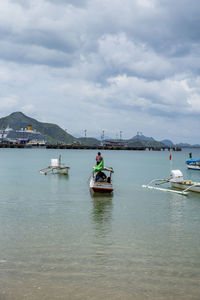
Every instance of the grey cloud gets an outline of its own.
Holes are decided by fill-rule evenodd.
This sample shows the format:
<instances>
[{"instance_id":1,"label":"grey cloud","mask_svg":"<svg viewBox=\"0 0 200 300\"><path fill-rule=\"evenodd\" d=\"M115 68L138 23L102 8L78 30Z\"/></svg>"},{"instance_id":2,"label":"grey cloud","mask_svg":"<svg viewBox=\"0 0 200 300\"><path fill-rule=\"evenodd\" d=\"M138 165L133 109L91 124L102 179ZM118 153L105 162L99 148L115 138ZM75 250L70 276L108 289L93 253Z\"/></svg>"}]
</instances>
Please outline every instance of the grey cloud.
<instances>
[{"instance_id":1,"label":"grey cloud","mask_svg":"<svg viewBox=\"0 0 200 300\"><path fill-rule=\"evenodd\" d=\"M68 4L75 6L82 7L86 6L88 1L86 0L45 0L56 5L59 4L70 5Z\"/></svg>"},{"instance_id":2,"label":"grey cloud","mask_svg":"<svg viewBox=\"0 0 200 300\"><path fill-rule=\"evenodd\" d=\"M11 44L7 42L0 42L0 55L1 59L20 63L44 65L47 65L57 67L64 67L72 65L73 59L73 55L69 55L65 53L59 51L51 50L41 47L32 45L25 45Z\"/></svg>"},{"instance_id":3,"label":"grey cloud","mask_svg":"<svg viewBox=\"0 0 200 300\"><path fill-rule=\"evenodd\" d=\"M76 131L89 118L95 132L99 126L115 127L119 126L123 129L136 127L142 130L157 130L158 124L164 129L168 121L176 117L177 131L179 126L187 126L187 122L194 116L194 125L200 114L200 81L199 77L200 61L199 33L198 24L200 12L199 1L173 0L154 0L150 1L128 0L124 3L120 0L111 1L103 0L76 1L50 0L25 1L21 0L10 0L0 3L2 15L0 22L0 76L3 80L0 85L2 95L1 99L9 99L10 106L1 106L7 111L15 106L42 116L48 122L48 117L56 123L56 116L65 128L66 116ZM52 112L46 112L46 108L54 103L56 98L60 105ZM77 114L77 106L82 110L79 114L78 123L73 116ZM98 126L95 121L99 115L103 116ZM149 121L149 126L141 124L144 119ZM123 115L123 120L118 120L119 113ZM22 89L26 79L26 90ZM14 70L15 77L11 76Z\"/></svg>"},{"instance_id":4,"label":"grey cloud","mask_svg":"<svg viewBox=\"0 0 200 300\"><path fill-rule=\"evenodd\" d=\"M87 0L45 0L42 2L47 2L51 3L55 5L69 5L69 4L74 6L83 7L87 4ZM11 0L11 2L12 2L27 8L31 6L32 2L31 0Z\"/></svg>"},{"instance_id":5,"label":"grey cloud","mask_svg":"<svg viewBox=\"0 0 200 300\"><path fill-rule=\"evenodd\" d=\"M69 32L66 32L64 36L60 36L58 32L54 32L49 30L43 31L45 30L38 30L32 29L25 32L24 32L23 36L16 36L12 39L18 43L19 43L27 45L35 45L45 47L48 49L52 49L59 50L66 53L71 53L75 51L78 48L79 44L80 46L78 37L76 35Z\"/></svg>"},{"instance_id":6,"label":"grey cloud","mask_svg":"<svg viewBox=\"0 0 200 300\"><path fill-rule=\"evenodd\" d=\"M168 24L172 34L174 34L175 37L184 42L193 41L198 41L199 43L200 37L198 28L199 24L200 6L198 0L193 0L189 1L185 0L172 1L172 0L168 1L164 0L166 1L163 1L165 11L167 12L168 18Z\"/></svg>"},{"instance_id":7,"label":"grey cloud","mask_svg":"<svg viewBox=\"0 0 200 300\"><path fill-rule=\"evenodd\" d=\"M30 8L31 4L31 1L29 0L10 0L11 3L19 5L25 8Z\"/></svg>"},{"instance_id":8,"label":"grey cloud","mask_svg":"<svg viewBox=\"0 0 200 300\"><path fill-rule=\"evenodd\" d=\"M104 1L100 2L94 0L88 3L84 9L75 11L65 10L61 11L56 5L56 1L49 1L55 8L55 12L56 20L53 16L52 7L48 7L47 12L39 13L36 8L32 11L31 9L24 11L24 14L28 14L33 21L21 26L20 21L13 29L8 26L1 32L1 36L19 44L31 44L49 49L53 49L68 53L74 53L77 57L82 55L91 57L92 52L97 58L97 60L101 59L105 70L101 67L103 74L99 74L99 78L107 76L125 73L131 76L137 76L151 79L152 77L159 79L177 73L176 66L174 63L177 57L177 69L181 66L191 72L190 61L192 65L192 55L195 50L186 42L188 33L183 43L179 36L179 31L180 25L177 29L176 22L177 17L180 24L184 24L185 10L183 10L184 14L179 14L180 7L176 4L172 15L170 5L163 1L157 6L150 10L139 6L136 2L128 1L127 6L123 6L118 0L115 3L114 9ZM116 36L120 36L125 32L126 39L117 45L115 41ZM145 51L140 47L133 47L137 44L146 45L147 51ZM106 41L108 44L104 54L102 51L102 43L104 43L103 47L106 47ZM71 1L60 1L60 5L69 3ZM128 48L128 54L125 43L133 46ZM60 67L59 59L57 59L58 63L58 67ZM101 40L101 49L98 44ZM157 63L160 68L155 68ZM107 35L107 41L103 40ZM187 64L184 63L186 57Z\"/></svg>"}]
</instances>

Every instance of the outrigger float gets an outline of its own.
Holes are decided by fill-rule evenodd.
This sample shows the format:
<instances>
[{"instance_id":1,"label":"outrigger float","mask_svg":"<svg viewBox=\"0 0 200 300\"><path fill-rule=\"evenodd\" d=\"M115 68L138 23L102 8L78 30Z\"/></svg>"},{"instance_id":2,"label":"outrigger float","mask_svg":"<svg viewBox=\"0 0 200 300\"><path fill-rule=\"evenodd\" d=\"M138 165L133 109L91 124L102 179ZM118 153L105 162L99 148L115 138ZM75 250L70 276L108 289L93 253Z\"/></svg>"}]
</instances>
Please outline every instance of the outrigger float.
<instances>
[{"instance_id":1,"label":"outrigger float","mask_svg":"<svg viewBox=\"0 0 200 300\"><path fill-rule=\"evenodd\" d=\"M185 180L184 181L182 172L179 170L172 170L171 172L171 176L170 178L160 179L156 179L152 180L146 185L142 185L142 187L168 192L179 193L177 194L187 195L191 191L200 193L200 182L194 182L190 180ZM172 189L166 188L160 188L155 186L158 185L169 183L171 184L171 187L179 189L180 191ZM151 185L153 183L156 185Z\"/></svg>"},{"instance_id":2,"label":"outrigger float","mask_svg":"<svg viewBox=\"0 0 200 300\"><path fill-rule=\"evenodd\" d=\"M68 169L69 171L70 167L66 166L61 163L61 156L60 154L58 159L51 159L51 165L47 167L40 170L40 173L46 175L50 173L57 174L69 175L68 174Z\"/></svg>"}]
</instances>

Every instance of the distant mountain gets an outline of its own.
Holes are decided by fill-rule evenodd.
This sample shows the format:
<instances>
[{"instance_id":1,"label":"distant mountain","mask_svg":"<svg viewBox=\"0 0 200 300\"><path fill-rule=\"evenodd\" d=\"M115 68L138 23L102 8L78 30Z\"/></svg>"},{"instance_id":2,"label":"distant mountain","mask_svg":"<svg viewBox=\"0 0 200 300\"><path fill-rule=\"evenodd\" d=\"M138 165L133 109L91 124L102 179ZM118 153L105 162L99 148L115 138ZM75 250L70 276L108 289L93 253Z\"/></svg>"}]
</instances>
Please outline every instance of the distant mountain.
<instances>
[{"instance_id":1,"label":"distant mountain","mask_svg":"<svg viewBox=\"0 0 200 300\"><path fill-rule=\"evenodd\" d=\"M175 146L177 146L183 148L200 148L200 145L198 144L190 145L192 144L184 143L180 143Z\"/></svg>"},{"instance_id":2,"label":"distant mountain","mask_svg":"<svg viewBox=\"0 0 200 300\"><path fill-rule=\"evenodd\" d=\"M135 139L130 139L132 140L127 141L127 146L130 147L144 147L145 142Z\"/></svg>"},{"instance_id":3,"label":"distant mountain","mask_svg":"<svg viewBox=\"0 0 200 300\"><path fill-rule=\"evenodd\" d=\"M133 137L132 136L131 140L135 140L136 139L144 141L154 141L156 140L152 137L147 137L143 135L137 135Z\"/></svg>"},{"instance_id":4,"label":"distant mountain","mask_svg":"<svg viewBox=\"0 0 200 300\"><path fill-rule=\"evenodd\" d=\"M172 147L174 146L173 142L171 140L165 139L161 141L160 142L167 146Z\"/></svg>"},{"instance_id":5,"label":"distant mountain","mask_svg":"<svg viewBox=\"0 0 200 300\"><path fill-rule=\"evenodd\" d=\"M101 142L97 139L96 138L88 137L84 138L86 137L81 137L83 138L78 138L78 142L79 141L81 145L92 146L96 146L100 145Z\"/></svg>"},{"instance_id":6,"label":"distant mountain","mask_svg":"<svg viewBox=\"0 0 200 300\"><path fill-rule=\"evenodd\" d=\"M166 146L162 143L158 141L152 140L154 141L150 140L144 140L132 139L128 141L127 142L127 146L135 146L148 147L161 148Z\"/></svg>"},{"instance_id":7,"label":"distant mountain","mask_svg":"<svg viewBox=\"0 0 200 300\"><path fill-rule=\"evenodd\" d=\"M22 128L27 128L29 124L30 125L31 125L33 130L38 130L41 134L45 135L46 138L49 143L63 143L70 144L77 140L76 138L75 138L57 125L56 124L40 122L34 119L27 116L21 112L15 112L4 118L0 118L0 129L4 129L9 126L10 127L14 129L18 130Z\"/></svg>"},{"instance_id":8,"label":"distant mountain","mask_svg":"<svg viewBox=\"0 0 200 300\"><path fill-rule=\"evenodd\" d=\"M127 141L127 145L130 146L138 146L136 145L143 147L141 146L146 147L153 147L157 148L156 147L160 148L162 147L166 147L166 145L164 143L157 141L152 137L148 137L143 135L137 135L135 136L131 139Z\"/></svg>"}]
</instances>

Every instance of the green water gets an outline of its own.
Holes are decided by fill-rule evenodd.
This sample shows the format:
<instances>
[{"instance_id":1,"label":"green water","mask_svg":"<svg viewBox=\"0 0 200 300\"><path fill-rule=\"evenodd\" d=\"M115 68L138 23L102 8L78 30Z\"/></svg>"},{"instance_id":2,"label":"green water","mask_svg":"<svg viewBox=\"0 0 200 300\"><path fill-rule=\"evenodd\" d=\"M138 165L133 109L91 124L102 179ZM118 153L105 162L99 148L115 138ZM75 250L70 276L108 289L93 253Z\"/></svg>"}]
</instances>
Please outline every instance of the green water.
<instances>
[{"instance_id":1,"label":"green water","mask_svg":"<svg viewBox=\"0 0 200 300\"><path fill-rule=\"evenodd\" d=\"M0 300L71 299L200 299L200 195L193 193L186 197L176 194L144 189L141 184L146 184L153 178L168 177L170 169L169 152L135 151L102 151L106 166L112 166L115 172L113 178L114 192L113 196L91 196L88 186L88 178L95 163L96 151L86 150L5 149L0 149L0 156ZM172 152L172 169L181 169L185 178L200 181L200 172L187 170L185 162L191 149L180 152ZM62 161L70 166L69 176L49 175L45 176L39 173L40 169L49 165L51 158L56 158L62 154ZM193 150L193 157L200 158L200 152Z\"/></svg>"}]
</instances>

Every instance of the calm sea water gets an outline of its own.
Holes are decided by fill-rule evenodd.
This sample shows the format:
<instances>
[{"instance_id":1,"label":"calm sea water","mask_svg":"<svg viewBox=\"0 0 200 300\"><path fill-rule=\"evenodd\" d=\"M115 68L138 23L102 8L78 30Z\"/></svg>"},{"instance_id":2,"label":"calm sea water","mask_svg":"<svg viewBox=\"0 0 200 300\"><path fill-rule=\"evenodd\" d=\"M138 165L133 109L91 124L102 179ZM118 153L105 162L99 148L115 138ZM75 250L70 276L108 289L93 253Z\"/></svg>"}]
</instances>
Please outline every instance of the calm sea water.
<instances>
[{"instance_id":1,"label":"calm sea water","mask_svg":"<svg viewBox=\"0 0 200 300\"><path fill-rule=\"evenodd\" d=\"M200 195L193 193L186 197L176 194L144 189L141 184L147 184L151 179L168 177L170 170L169 152L135 151L102 151L106 166L112 166L115 172L113 178L114 192L113 196L92 196L89 191L88 178L95 163L96 151L86 150L5 149L0 149L0 296L0 300L68 299L200 299ZM187 170L185 162L191 149L172 153L172 168L182 170L185 178L200 181L200 172ZM61 153L63 162L70 166L69 176L50 175L46 176L39 173L40 169L49 165L51 158L57 158ZM200 150L192 150L194 157L200 158Z\"/></svg>"}]
</instances>

